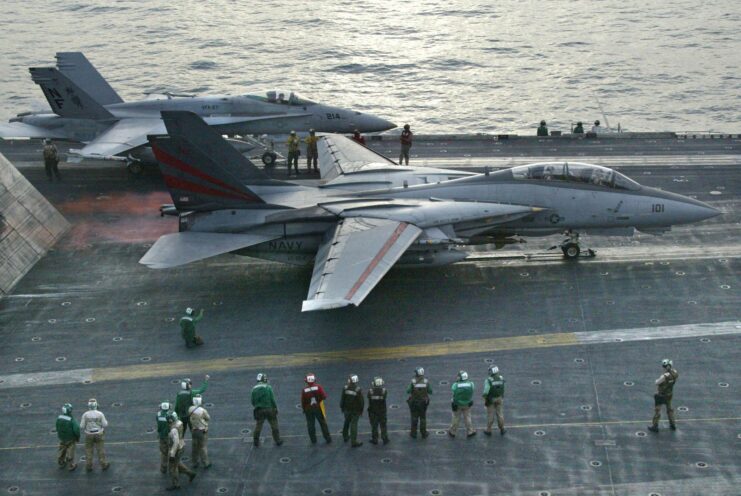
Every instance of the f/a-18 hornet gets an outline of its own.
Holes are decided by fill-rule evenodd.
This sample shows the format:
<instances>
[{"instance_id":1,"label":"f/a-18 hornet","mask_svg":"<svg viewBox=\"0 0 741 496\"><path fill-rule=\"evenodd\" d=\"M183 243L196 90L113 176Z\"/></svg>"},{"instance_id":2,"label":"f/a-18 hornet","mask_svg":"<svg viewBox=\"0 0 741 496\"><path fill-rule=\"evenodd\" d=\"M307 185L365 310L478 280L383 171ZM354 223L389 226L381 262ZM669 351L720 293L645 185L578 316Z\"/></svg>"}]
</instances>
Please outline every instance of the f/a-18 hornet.
<instances>
[{"instance_id":1,"label":"f/a-18 hornet","mask_svg":"<svg viewBox=\"0 0 741 496\"><path fill-rule=\"evenodd\" d=\"M513 236L542 235L568 231L573 235L562 245L566 258L579 256L577 231L594 230L622 235L635 229L658 233L673 225L700 221L720 214L717 210L700 201L641 185L612 169L581 163L549 163L528 165L482 174L402 167L366 148L340 136L324 136L321 142L320 158L327 182L320 186L307 186L271 179L227 143L194 114L183 112L162 112L169 136L149 137L178 214L180 232L162 236L139 262L152 268L173 267L227 252L293 264L315 264L303 311L323 310L359 304L393 265L424 266L448 264L467 258L463 246L484 243L506 244Z\"/></svg>"},{"instance_id":2,"label":"f/a-18 hornet","mask_svg":"<svg viewBox=\"0 0 741 496\"><path fill-rule=\"evenodd\" d=\"M349 133L356 129L362 132L379 132L395 127L394 123L369 114L314 102L290 91L278 90L234 96L201 96L153 95L142 101L125 102L80 52L63 52L56 55L58 67L30 68L32 79L41 87L53 113L21 113L7 124L0 124L0 137L54 138L86 143L83 148L70 151L80 158L115 159L156 163L145 145L149 134L165 134L165 129L159 113L164 110L182 110L196 113L223 135L274 134L287 134L290 130Z\"/></svg>"}]
</instances>

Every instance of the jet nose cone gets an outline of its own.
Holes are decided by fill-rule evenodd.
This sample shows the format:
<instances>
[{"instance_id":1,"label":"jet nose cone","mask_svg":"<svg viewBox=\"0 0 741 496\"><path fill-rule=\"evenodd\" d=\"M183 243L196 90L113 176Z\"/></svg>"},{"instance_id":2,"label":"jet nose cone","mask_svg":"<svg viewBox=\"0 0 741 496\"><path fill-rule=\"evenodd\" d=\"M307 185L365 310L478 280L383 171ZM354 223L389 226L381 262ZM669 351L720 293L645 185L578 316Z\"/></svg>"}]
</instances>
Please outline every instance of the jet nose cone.
<instances>
[{"instance_id":1,"label":"jet nose cone","mask_svg":"<svg viewBox=\"0 0 741 496\"><path fill-rule=\"evenodd\" d=\"M684 221L689 223L694 222L698 222L715 217L721 214L723 212L708 204L697 200L685 197L683 202L683 207L681 210Z\"/></svg>"},{"instance_id":2,"label":"jet nose cone","mask_svg":"<svg viewBox=\"0 0 741 496\"><path fill-rule=\"evenodd\" d=\"M356 127L362 132L379 132L388 130L397 127L396 124L390 121L373 115L363 114L356 120Z\"/></svg>"}]
</instances>

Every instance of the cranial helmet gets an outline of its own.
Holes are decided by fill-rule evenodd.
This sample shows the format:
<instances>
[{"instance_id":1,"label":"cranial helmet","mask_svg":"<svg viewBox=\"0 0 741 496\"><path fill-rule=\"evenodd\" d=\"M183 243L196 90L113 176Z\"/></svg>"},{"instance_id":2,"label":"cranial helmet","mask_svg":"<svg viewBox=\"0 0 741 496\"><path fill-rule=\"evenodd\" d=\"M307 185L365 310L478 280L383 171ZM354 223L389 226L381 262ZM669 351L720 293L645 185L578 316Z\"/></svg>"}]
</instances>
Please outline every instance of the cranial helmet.
<instances>
[{"instance_id":1,"label":"cranial helmet","mask_svg":"<svg viewBox=\"0 0 741 496\"><path fill-rule=\"evenodd\" d=\"M599 120L595 120L594 124L598 126L600 125L600 121Z\"/></svg>"},{"instance_id":2,"label":"cranial helmet","mask_svg":"<svg viewBox=\"0 0 741 496\"><path fill-rule=\"evenodd\" d=\"M166 411L170 410L170 403L168 402L162 402L160 408L162 409L160 410Z\"/></svg>"},{"instance_id":3,"label":"cranial helmet","mask_svg":"<svg viewBox=\"0 0 741 496\"><path fill-rule=\"evenodd\" d=\"M199 395L195 395L193 398L193 405L197 407L201 406L202 402L202 397L199 393Z\"/></svg>"},{"instance_id":4,"label":"cranial helmet","mask_svg":"<svg viewBox=\"0 0 741 496\"><path fill-rule=\"evenodd\" d=\"M666 358L662 360L662 367L667 368L667 367L671 367L673 363L672 360Z\"/></svg>"},{"instance_id":5,"label":"cranial helmet","mask_svg":"<svg viewBox=\"0 0 741 496\"><path fill-rule=\"evenodd\" d=\"M69 403L65 403L62 408L62 413L66 415L67 415L71 414L72 410L72 405Z\"/></svg>"},{"instance_id":6,"label":"cranial helmet","mask_svg":"<svg viewBox=\"0 0 741 496\"><path fill-rule=\"evenodd\" d=\"M466 371L460 371L458 374L458 379L462 381L464 381L468 380L468 375Z\"/></svg>"},{"instance_id":7,"label":"cranial helmet","mask_svg":"<svg viewBox=\"0 0 741 496\"><path fill-rule=\"evenodd\" d=\"M307 376L305 378L305 382L308 384L314 384L316 381L315 375L313 374L307 374Z\"/></svg>"},{"instance_id":8,"label":"cranial helmet","mask_svg":"<svg viewBox=\"0 0 741 496\"><path fill-rule=\"evenodd\" d=\"M421 377L424 376L425 372L424 368L422 367L417 367L415 370L415 376Z\"/></svg>"},{"instance_id":9,"label":"cranial helmet","mask_svg":"<svg viewBox=\"0 0 741 496\"><path fill-rule=\"evenodd\" d=\"M167 414L167 418L168 422L176 422L178 419L177 413L173 411Z\"/></svg>"},{"instance_id":10,"label":"cranial helmet","mask_svg":"<svg viewBox=\"0 0 741 496\"><path fill-rule=\"evenodd\" d=\"M546 125L546 121L545 120L541 120L540 123L541 126L545 126Z\"/></svg>"},{"instance_id":11,"label":"cranial helmet","mask_svg":"<svg viewBox=\"0 0 741 496\"><path fill-rule=\"evenodd\" d=\"M384 382L382 378L380 377L375 377L373 381L373 386L378 387L382 387L384 384Z\"/></svg>"},{"instance_id":12,"label":"cranial helmet","mask_svg":"<svg viewBox=\"0 0 741 496\"><path fill-rule=\"evenodd\" d=\"M311 134L315 134L315 130L313 128L309 130L310 135Z\"/></svg>"},{"instance_id":13,"label":"cranial helmet","mask_svg":"<svg viewBox=\"0 0 741 496\"><path fill-rule=\"evenodd\" d=\"M410 129L410 125L409 124L405 124L404 127L405 130L409 130Z\"/></svg>"},{"instance_id":14,"label":"cranial helmet","mask_svg":"<svg viewBox=\"0 0 741 496\"><path fill-rule=\"evenodd\" d=\"M186 390L190 389L192 383L190 379L189 378L185 378L180 382L181 388L182 390Z\"/></svg>"},{"instance_id":15,"label":"cranial helmet","mask_svg":"<svg viewBox=\"0 0 741 496\"><path fill-rule=\"evenodd\" d=\"M498 373L499 372L499 368L497 366L493 365L489 368L489 373L490 375L494 375Z\"/></svg>"},{"instance_id":16,"label":"cranial helmet","mask_svg":"<svg viewBox=\"0 0 741 496\"><path fill-rule=\"evenodd\" d=\"M90 408L92 410L97 410L98 406L97 400L94 398L90 398L88 402L88 408Z\"/></svg>"},{"instance_id":17,"label":"cranial helmet","mask_svg":"<svg viewBox=\"0 0 741 496\"><path fill-rule=\"evenodd\" d=\"M296 131L295 130L291 130L290 133L291 135L295 135L296 133Z\"/></svg>"},{"instance_id":18,"label":"cranial helmet","mask_svg":"<svg viewBox=\"0 0 741 496\"><path fill-rule=\"evenodd\" d=\"M191 316L194 312L193 308L189 307L185 310L186 315Z\"/></svg>"},{"instance_id":19,"label":"cranial helmet","mask_svg":"<svg viewBox=\"0 0 741 496\"><path fill-rule=\"evenodd\" d=\"M358 376L354 374L353 374L349 376L348 381L348 382L353 384L357 384L359 380Z\"/></svg>"},{"instance_id":20,"label":"cranial helmet","mask_svg":"<svg viewBox=\"0 0 741 496\"><path fill-rule=\"evenodd\" d=\"M577 124L578 126L582 126L584 124L580 121L578 121Z\"/></svg>"},{"instance_id":21,"label":"cranial helmet","mask_svg":"<svg viewBox=\"0 0 741 496\"><path fill-rule=\"evenodd\" d=\"M259 382L267 382L268 379L267 374L260 372L262 373L258 373L256 379Z\"/></svg>"}]
</instances>

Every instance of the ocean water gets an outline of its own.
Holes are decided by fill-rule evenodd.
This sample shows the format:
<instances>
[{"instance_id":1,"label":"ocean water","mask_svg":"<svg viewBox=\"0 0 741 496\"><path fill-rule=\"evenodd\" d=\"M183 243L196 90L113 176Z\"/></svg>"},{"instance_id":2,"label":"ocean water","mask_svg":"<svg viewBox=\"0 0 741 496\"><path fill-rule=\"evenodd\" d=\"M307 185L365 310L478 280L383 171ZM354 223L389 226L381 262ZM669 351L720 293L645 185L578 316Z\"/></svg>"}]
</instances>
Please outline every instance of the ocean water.
<instances>
[{"instance_id":1,"label":"ocean water","mask_svg":"<svg viewBox=\"0 0 741 496\"><path fill-rule=\"evenodd\" d=\"M28 66L53 65L55 51L83 51L125 100L142 98L144 92L161 91L234 94L277 87L293 89L312 99L371 112L401 124L408 122L416 132L443 133L447 132L532 133L541 119L547 120L551 129L568 130L572 122L604 120L596 101L600 101L611 126L637 130L741 132L741 0L591 0L587 2L507 0L483 2L453 0L288 2L283 0L240 2L231 0L129 1L5 0L0 19L0 118L6 119L21 111L49 109L38 87L29 80Z\"/></svg>"}]
</instances>

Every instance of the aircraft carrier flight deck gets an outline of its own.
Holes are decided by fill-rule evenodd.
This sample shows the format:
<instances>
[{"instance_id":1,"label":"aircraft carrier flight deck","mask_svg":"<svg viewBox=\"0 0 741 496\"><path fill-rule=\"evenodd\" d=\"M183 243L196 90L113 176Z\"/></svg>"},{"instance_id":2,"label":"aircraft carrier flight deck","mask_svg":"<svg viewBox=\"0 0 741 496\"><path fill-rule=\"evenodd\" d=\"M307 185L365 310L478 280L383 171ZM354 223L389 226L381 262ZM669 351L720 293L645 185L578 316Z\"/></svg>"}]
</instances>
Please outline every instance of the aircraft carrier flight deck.
<instances>
[{"instance_id":1,"label":"aircraft carrier flight deck","mask_svg":"<svg viewBox=\"0 0 741 496\"><path fill-rule=\"evenodd\" d=\"M173 401L183 376L199 385L205 373L212 375L203 401L211 416L209 454L213 465L178 492L196 495L621 495L741 495L741 162L740 135L699 136L658 133L592 139L474 136L417 136L410 164L478 171L558 158L610 166L643 184L697 198L724 213L705 222L676 227L661 237L638 233L632 238L584 236L581 243L597 254L569 262L553 249L562 236L534 238L496 250L491 245L477 246L466 261L434 269L393 269L358 308L300 313L312 271L229 254L170 270L150 270L137 262L160 235L178 231L177 218L159 215L159 205L172 202L157 169L135 176L116 162L60 163L62 182L47 182L38 141L0 141L0 151L71 224L69 231L0 302L0 413L4 425L0 449L0 493L31 495L68 494L164 494L170 478L160 473L155 416L161 401ZM77 419L93 396L109 420L105 445L111 469L86 474L83 465L71 473L57 468L54 420L63 403L72 402ZM363 446L355 450L342 441L339 402L342 385L355 372L365 391L374 376L382 376L388 389L390 445L370 445L367 414L359 421ZM265 427L261 447L253 448L250 392L258 371L267 372L276 394L283 445L276 448ZM299 401L304 376L313 371L328 393L327 416L334 443L310 445ZM459 370L467 370L477 387L472 415L478 436L449 438L451 386ZM428 413L430 438L410 439L405 389L417 366L424 366L434 391ZM671 358L680 375L673 398L678 430L670 431L663 415L658 435L648 431L661 358ZM507 434L483 436L486 414L480 397L488 366L494 362L507 380L504 408ZM206 311L198 329L206 345L186 350L177 322L186 306ZM370 148L398 159L399 142L390 136L369 141ZM316 182L300 157L301 181ZM282 180L286 168L279 165L269 173Z\"/></svg>"}]
</instances>

